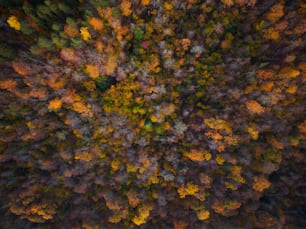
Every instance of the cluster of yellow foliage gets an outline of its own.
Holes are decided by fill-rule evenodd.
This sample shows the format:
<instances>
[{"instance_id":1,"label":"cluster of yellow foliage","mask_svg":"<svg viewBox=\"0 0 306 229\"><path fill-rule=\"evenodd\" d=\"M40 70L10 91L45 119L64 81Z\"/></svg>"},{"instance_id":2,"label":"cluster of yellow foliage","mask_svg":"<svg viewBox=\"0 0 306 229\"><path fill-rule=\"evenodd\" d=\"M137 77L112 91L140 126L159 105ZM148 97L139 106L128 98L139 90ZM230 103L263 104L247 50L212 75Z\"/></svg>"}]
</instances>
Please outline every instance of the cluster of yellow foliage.
<instances>
[{"instance_id":1,"label":"cluster of yellow foliage","mask_svg":"<svg viewBox=\"0 0 306 229\"><path fill-rule=\"evenodd\" d=\"M225 215L227 210L233 210L237 209L241 207L241 203L234 200L230 200L230 201L223 203L220 201L215 201L212 206L212 209L217 213L222 214L220 215Z\"/></svg>"},{"instance_id":2,"label":"cluster of yellow foliage","mask_svg":"<svg viewBox=\"0 0 306 229\"><path fill-rule=\"evenodd\" d=\"M93 154L90 152L86 151L82 151L82 152L75 153L74 159L76 160L80 160L88 162L92 160L93 158Z\"/></svg>"},{"instance_id":3,"label":"cluster of yellow foliage","mask_svg":"<svg viewBox=\"0 0 306 229\"><path fill-rule=\"evenodd\" d=\"M182 185L182 186L178 188L177 192L178 192L180 198L184 198L188 195L192 195L196 194L199 190L199 186L190 182L189 181L186 185Z\"/></svg>"},{"instance_id":4,"label":"cluster of yellow foliage","mask_svg":"<svg viewBox=\"0 0 306 229\"><path fill-rule=\"evenodd\" d=\"M16 30L20 30L21 28L21 24L16 16L10 16L7 20L7 22L11 28L15 29Z\"/></svg>"},{"instance_id":5,"label":"cluster of yellow foliage","mask_svg":"<svg viewBox=\"0 0 306 229\"><path fill-rule=\"evenodd\" d=\"M23 215L26 218L31 222L37 223L41 223L46 221L52 219L54 214L56 213L56 208L55 204L42 200L42 202L40 203L36 203L34 202L34 198L28 197L28 198L23 199L21 207L18 203L10 205L10 211L15 214L19 215Z\"/></svg>"},{"instance_id":6,"label":"cluster of yellow foliage","mask_svg":"<svg viewBox=\"0 0 306 229\"><path fill-rule=\"evenodd\" d=\"M133 92L137 90L139 90L139 85L136 81L135 83L132 76L127 79L122 80L122 81L117 84L116 83L116 88L114 85L108 90L104 93L103 97L107 102L103 103L103 108L105 112L110 113L114 111L119 112L117 113L127 115L132 118L134 117L135 119L135 114L140 113L144 113L144 110L140 109L136 110L133 110L134 113L131 112L131 107L132 105L137 103L137 101L140 103L142 99L139 96L139 99L134 99L133 96Z\"/></svg>"},{"instance_id":7,"label":"cluster of yellow foliage","mask_svg":"<svg viewBox=\"0 0 306 229\"><path fill-rule=\"evenodd\" d=\"M80 33L81 37L84 41L89 41L87 40L91 39L91 35L87 27L81 27L80 29Z\"/></svg>"},{"instance_id":8,"label":"cluster of yellow foliage","mask_svg":"<svg viewBox=\"0 0 306 229\"><path fill-rule=\"evenodd\" d=\"M154 207L150 204L143 204L137 208L138 215L132 218L134 219L132 219L133 223L134 223L139 226L140 225L146 223L147 220L150 214L150 212L153 208Z\"/></svg>"},{"instance_id":9,"label":"cluster of yellow foliage","mask_svg":"<svg viewBox=\"0 0 306 229\"><path fill-rule=\"evenodd\" d=\"M226 132L231 134L232 132L232 130L230 124L223 120L219 118L207 118L209 119L204 119L204 122L209 128L221 131L226 131Z\"/></svg>"},{"instance_id":10,"label":"cluster of yellow foliage","mask_svg":"<svg viewBox=\"0 0 306 229\"><path fill-rule=\"evenodd\" d=\"M222 2L225 6L229 7L234 5L234 1L232 0L222 0Z\"/></svg>"},{"instance_id":11,"label":"cluster of yellow foliage","mask_svg":"<svg viewBox=\"0 0 306 229\"><path fill-rule=\"evenodd\" d=\"M231 169L231 173L229 177L235 181L239 183L244 183L247 181L242 177L241 173L242 171L242 167L240 166L236 166L238 165L234 166Z\"/></svg>"},{"instance_id":12,"label":"cluster of yellow foliage","mask_svg":"<svg viewBox=\"0 0 306 229\"><path fill-rule=\"evenodd\" d=\"M192 149L190 152L185 152L184 155L185 156L191 160L194 161L199 161L210 160L212 155L209 152L205 151Z\"/></svg>"},{"instance_id":13,"label":"cluster of yellow foliage","mask_svg":"<svg viewBox=\"0 0 306 229\"><path fill-rule=\"evenodd\" d=\"M300 71L295 69L291 67L285 67L283 68L282 68L278 74L278 76L282 78L286 78L293 79L300 75Z\"/></svg>"},{"instance_id":14,"label":"cluster of yellow foliage","mask_svg":"<svg viewBox=\"0 0 306 229\"><path fill-rule=\"evenodd\" d=\"M92 117L93 115L92 111L91 110L91 106L92 105L88 104L87 105L82 102L74 102L72 105L72 109L77 112L81 114L82 116L87 117Z\"/></svg>"},{"instance_id":15,"label":"cluster of yellow foliage","mask_svg":"<svg viewBox=\"0 0 306 229\"><path fill-rule=\"evenodd\" d=\"M215 160L218 165L223 165L223 164L225 161L223 157L219 154L217 155Z\"/></svg>"},{"instance_id":16,"label":"cluster of yellow foliage","mask_svg":"<svg viewBox=\"0 0 306 229\"><path fill-rule=\"evenodd\" d=\"M116 171L120 168L121 162L118 158L115 158L111 163L111 167L113 171Z\"/></svg>"},{"instance_id":17,"label":"cluster of yellow foliage","mask_svg":"<svg viewBox=\"0 0 306 229\"><path fill-rule=\"evenodd\" d=\"M259 131L257 131L255 125L250 125L252 126L247 127L247 132L251 135L253 140L257 140L259 136Z\"/></svg>"},{"instance_id":18,"label":"cluster of yellow foliage","mask_svg":"<svg viewBox=\"0 0 306 229\"><path fill-rule=\"evenodd\" d=\"M196 212L198 219L203 221L208 219L210 216L210 212L207 210L203 209L201 210Z\"/></svg>"}]
</instances>

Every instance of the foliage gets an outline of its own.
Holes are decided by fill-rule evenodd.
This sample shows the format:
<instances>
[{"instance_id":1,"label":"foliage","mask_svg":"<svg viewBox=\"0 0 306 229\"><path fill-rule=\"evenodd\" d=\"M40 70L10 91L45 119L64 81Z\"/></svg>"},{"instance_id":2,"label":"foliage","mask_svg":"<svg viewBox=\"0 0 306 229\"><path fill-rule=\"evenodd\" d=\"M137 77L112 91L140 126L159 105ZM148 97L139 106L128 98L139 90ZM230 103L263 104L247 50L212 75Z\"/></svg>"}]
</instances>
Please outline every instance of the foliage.
<instances>
[{"instance_id":1,"label":"foliage","mask_svg":"<svg viewBox=\"0 0 306 229\"><path fill-rule=\"evenodd\" d=\"M306 223L303 208L305 195L302 191L305 185L303 171L306 125L304 114L306 64L303 51L305 44L305 4L301 1L284 1L228 0L216 1L182 0L168 1L146 0L34 1L19 0L10 2L0 1L1 19L0 72L0 200L2 204L0 228L234 228L302 228Z\"/></svg>"}]
</instances>

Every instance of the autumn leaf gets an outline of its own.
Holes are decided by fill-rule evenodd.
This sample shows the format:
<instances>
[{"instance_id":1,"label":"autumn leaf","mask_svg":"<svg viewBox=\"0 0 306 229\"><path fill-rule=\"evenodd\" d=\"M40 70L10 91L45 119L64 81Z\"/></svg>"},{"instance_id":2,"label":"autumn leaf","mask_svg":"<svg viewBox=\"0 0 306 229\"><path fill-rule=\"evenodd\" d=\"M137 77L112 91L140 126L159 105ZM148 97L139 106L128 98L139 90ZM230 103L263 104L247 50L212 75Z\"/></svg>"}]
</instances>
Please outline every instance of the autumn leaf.
<instances>
[{"instance_id":1,"label":"autumn leaf","mask_svg":"<svg viewBox=\"0 0 306 229\"><path fill-rule=\"evenodd\" d=\"M11 28L15 29L16 30L20 30L21 28L21 24L16 16L10 16L7 20L7 22Z\"/></svg>"},{"instance_id":2,"label":"autumn leaf","mask_svg":"<svg viewBox=\"0 0 306 229\"><path fill-rule=\"evenodd\" d=\"M22 76L25 76L31 73L31 71L29 67L29 65L28 67L25 63L18 61L12 61L12 66L15 72Z\"/></svg>"},{"instance_id":3,"label":"autumn leaf","mask_svg":"<svg viewBox=\"0 0 306 229\"><path fill-rule=\"evenodd\" d=\"M123 0L120 5L120 9L121 9L123 17L124 16L128 16L132 13L131 6L132 5L131 1L125 0Z\"/></svg>"},{"instance_id":4,"label":"autumn leaf","mask_svg":"<svg viewBox=\"0 0 306 229\"><path fill-rule=\"evenodd\" d=\"M300 71L295 69L291 67L285 67L281 69L278 75L281 77L292 79L295 78L300 75Z\"/></svg>"},{"instance_id":5,"label":"autumn leaf","mask_svg":"<svg viewBox=\"0 0 306 229\"><path fill-rule=\"evenodd\" d=\"M273 28L267 28L269 29L265 30L264 36L266 39L275 40L279 40L280 38L280 33Z\"/></svg>"},{"instance_id":6,"label":"autumn leaf","mask_svg":"<svg viewBox=\"0 0 306 229\"><path fill-rule=\"evenodd\" d=\"M77 28L71 25L68 25L68 24L64 26L64 31L65 33L68 37L73 38L79 35L79 32Z\"/></svg>"},{"instance_id":7,"label":"autumn leaf","mask_svg":"<svg viewBox=\"0 0 306 229\"><path fill-rule=\"evenodd\" d=\"M234 1L232 0L222 0L222 3L228 7L233 6L234 5Z\"/></svg>"},{"instance_id":8,"label":"autumn leaf","mask_svg":"<svg viewBox=\"0 0 306 229\"><path fill-rule=\"evenodd\" d=\"M284 0L280 1L274 5L272 6L267 15L267 19L273 23L274 23L280 19L284 14L284 1L282 1Z\"/></svg>"},{"instance_id":9,"label":"autumn leaf","mask_svg":"<svg viewBox=\"0 0 306 229\"><path fill-rule=\"evenodd\" d=\"M173 7L171 3L167 2L164 2L163 7L164 5L165 10L169 11L172 10Z\"/></svg>"},{"instance_id":10,"label":"autumn leaf","mask_svg":"<svg viewBox=\"0 0 306 229\"><path fill-rule=\"evenodd\" d=\"M146 6L150 4L150 0L141 0L141 4L144 6Z\"/></svg>"},{"instance_id":11,"label":"autumn leaf","mask_svg":"<svg viewBox=\"0 0 306 229\"><path fill-rule=\"evenodd\" d=\"M253 189L256 191L261 192L266 189L270 187L271 185L271 184L266 178L262 177L255 177L253 181Z\"/></svg>"},{"instance_id":12,"label":"autumn leaf","mask_svg":"<svg viewBox=\"0 0 306 229\"><path fill-rule=\"evenodd\" d=\"M87 40L91 39L91 35L87 27L81 27L80 30L81 38L85 41L89 41Z\"/></svg>"},{"instance_id":13,"label":"autumn leaf","mask_svg":"<svg viewBox=\"0 0 306 229\"><path fill-rule=\"evenodd\" d=\"M201 210L197 212L197 216L199 220L203 220L203 221L208 219L210 216L210 212L204 209L202 210Z\"/></svg>"},{"instance_id":14,"label":"autumn leaf","mask_svg":"<svg viewBox=\"0 0 306 229\"><path fill-rule=\"evenodd\" d=\"M88 64L86 66L86 71L90 77L94 79L98 78L100 74L99 71L99 67L98 65Z\"/></svg>"},{"instance_id":15,"label":"autumn leaf","mask_svg":"<svg viewBox=\"0 0 306 229\"><path fill-rule=\"evenodd\" d=\"M102 32L101 31L103 30L104 26L103 21L100 19L95 17L91 17L88 21L88 23L92 26L94 30Z\"/></svg>"},{"instance_id":16,"label":"autumn leaf","mask_svg":"<svg viewBox=\"0 0 306 229\"><path fill-rule=\"evenodd\" d=\"M60 55L62 59L69 62L73 62L76 63L78 59L76 55L76 53L74 49L72 48L65 48L61 50Z\"/></svg>"},{"instance_id":17,"label":"autumn leaf","mask_svg":"<svg viewBox=\"0 0 306 229\"><path fill-rule=\"evenodd\" d=\"M247 109L254 113L259 114L263 113L264 112L265 112L264 106L263 108L258 102L254 100L249 100L251 101L246 102Z\"/></svg>"},{"instance_id":18,"label":"autumn leaf","mask_svg":"<svg viewBox=\"0 0 306 229\"><path fill-rule=\"evenodd\" d=\"M50 101L49 102L48 109L51 110L57 110L61 108L62 106L62 101L60 99L56 98L57 99L54 99Z\"/></svg>"},{"instance_id":19,"label":"autumn leaf","mask_svg":"<svg viewBox=\"0 0 306 229\"><path fill-rule=\"evenodd\" d=\"M273 70L269 69L261 69L257 71L257 76L259 80L261 80L272 79L276 74Z\"/></svg>"},{"instance_id":20,"label":"autumn leaf","mask_svg":"<svg viewBox=\"0 0 306 229\"><path fill-rule=\"evenodd\" d=\"M189 181L186 185L182 185L179 189L178 187L177 193L178 192L180 198L184 198L188 195L192 195L196 194L199 190L199 186L190 182Z\"/></svg>"},{"instance_id":21,"label":"autumn leaf","mask_svg":"<svg viewBox=\"0 0 306 229\"><path fill-rule=\"evenodd\" d=\"M44 99L47 95L47 90L43 88L40 88L36 89L32 89L30 92L30 96L36 98L40 99Z\"/></svg>"},{"instance_id":22,"label":"autumn leaf","mask_svg":"<svg viewBox=\"0 0 306 229\"><path fill-rule=\"evenodd\" d=\"M0 81L0 89L2 89L13 92L17 84L17 82L13 80L7 79L8 80L4 80Z\"/></svg>"},{"instance_id":23,"label":"autumn leaf","mask_svg":"<svg viewBox=\"0 0 306 229\"><path fill-rule=\"evenodd\" d=\"M183 221L179 220L177 221L173 221L174 229L186 229L186 228L188 224L189 223L187 223Z\"/></svg>"},{"instance_id":24,"label":"autumn leaf","mask_svg":"<svg viewBox=\"0 0 306 229\"><path fill-rule=\"evenodd\" d=\"M106 62L105 71L106 75L110 75L113 74L117 66L117 58L114 56L112 56L108 58Z\"/></svg>"}]
</instances>

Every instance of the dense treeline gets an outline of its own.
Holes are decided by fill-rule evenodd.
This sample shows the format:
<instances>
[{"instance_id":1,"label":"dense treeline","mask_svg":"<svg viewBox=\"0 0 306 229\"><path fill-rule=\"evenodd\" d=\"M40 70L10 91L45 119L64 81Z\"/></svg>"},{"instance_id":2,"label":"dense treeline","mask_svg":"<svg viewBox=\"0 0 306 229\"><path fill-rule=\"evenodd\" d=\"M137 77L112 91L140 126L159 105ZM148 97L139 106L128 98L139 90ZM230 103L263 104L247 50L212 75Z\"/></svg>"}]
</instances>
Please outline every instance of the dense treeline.
<instances>
[{"instance_id":1,"label":"dense treeline","mask_svg":"<svg viewBox=\"0 0 306 229\"><path fill-rule=\"evenodd\" d=\"M1 228L217 228L303 228L306 224L305 205L304 156L306 125L304 114L306 62L305 58L306 4L299 0L288 1L224 0L175 0L171 1L151 0L66 0L24 0L4 1L0 0L0 66L0 174Z\"/></svg>"}]
</instances>

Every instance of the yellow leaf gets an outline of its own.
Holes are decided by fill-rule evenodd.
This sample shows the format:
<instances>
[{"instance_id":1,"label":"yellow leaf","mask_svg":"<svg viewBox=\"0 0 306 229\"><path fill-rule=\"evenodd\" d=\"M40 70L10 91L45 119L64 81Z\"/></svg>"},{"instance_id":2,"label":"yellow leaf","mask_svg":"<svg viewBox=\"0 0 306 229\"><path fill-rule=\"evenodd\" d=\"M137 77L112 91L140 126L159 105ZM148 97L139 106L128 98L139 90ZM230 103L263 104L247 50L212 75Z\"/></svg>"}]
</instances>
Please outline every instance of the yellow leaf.
<instances>
[{"instance_id":1,"label":"yellow leaf","mask_svg":"<svg viewBox=\"0 0 306 229\"><path fill-rule=\"evenodd\" d=\"M218 154L216 157L216 159L215 159L218 165L223 165L224 161L225 161L222 156Z\"/></svg>"},{"instance_id":2,"label":"yellow leaf","mask_svg":"<svg viewBox=\"0 0 306 229\"><path fill-rule=\"evenodd\" d=\"M210 212L204 209L205 210L202 210L198 212L197 211L197 215L198 219L203 220L207 220L210 216Z\"/></svg>"},{"instance_id":3,"label":"yellow leaf","mask_svg":"<svg viewBox=\"0 0 306 229\"><path fill-rule=\"evenodd\" d=\"M120 167L120 163L121 164L119 160L118 159L114 159L111 163L111 166L113 171L117 171Z\"/></svg>"},{"instance_id":4,"label":"yellow leaf","mask_svg":"<svg viewBox=\"0 0 306 229\"><path fill-rule=\"evenodd\" d=\"M7 20L7 22L11 28L12 28L16 30L20 30L21 29L21 25L17 17L15 16L10 16Z\"/></svg>"},{"instance_id":5,"label":"yellow leaf","mask_svg":"<svg viewBox=\"0 0 306 229\"><path fill-rule=\"evenodd\" d=\"M295 68L289 67L285 67L279 72L279 76L286 78L295 78L300 75L300 71L298 70L293 69Z\"/></svg>"},{"instance_id":6,"label":"yellow leaf","mask_svg":"<svg viewBox=\"0 0 306 229\"><path fill-rule=\"evenodd\" d=\"M233 6L231 5L235 5L234 4L233 0L222 0L223 5L224 4L228 7Z\"/></svg>"},{"instance_id":7,"label":"yellow leaf","mask_svg":"<svg viewBox=\"0 0 306 229\"><path fill-rule=\"evenodd\" d=\"M168 11L172 10L173 7L171 3L165 2L164 5L165 10L170 10Z\"/></svg>"},{"instance_id":8,"label":"yellow leaf","mask_svg":"<svg viewBox=\"0 0 306 229\"><path fill-rule=\"evenodd\" d=\"M154 115L151 115L150 120L151 118L151 121L155 123L156 122L158 122L158 118Z\"/></svg>"},{"instance_id":9,"label":"yellow leaf","mask_svg":"<svg viewBox=\"0 0 306 229\"><path fill-rule=\"evenodd\" d=\"M186 186L184 185L180 187L177 191L179 194L180 198L185 198L185 196L189 195L193 195L197 193L199 190L199 186L190 182L188 182Z\"/></svg>"},{"instance_id":10,"label":"yellow leaf","mask_svg":"<svg viewBox=\"0 0 306 229\"><path fill-rule=\"evenodd\" d=\"M248 133L251 135L253 140L257 140L259 136L258 137L259 132L260 131L258 131L252 127L251 126L247 128Z\"/></svg>"},{"instance_id":11,"label":"yellow leaf","mask_svg":"<svg viewBox=\"0 0 306 229\"><path fill-rule=\"evenodd\" d=\"M296 93L297 89L298 89L297 86L298 85L292 85L288 88L287 88L286 92L292 94Z\"/></svg>"},{"instance_id":12,"label":"yellow leaf","mask_svg":"<svg viewBox=\"0 0 306 229\"><path fill-rule=\"evenodd\" d=\"M89 31L87 27L82 27L80 28L81 38L86 41L92 38L91 37L91 36Z\"/></svg>"}]
</instances>

